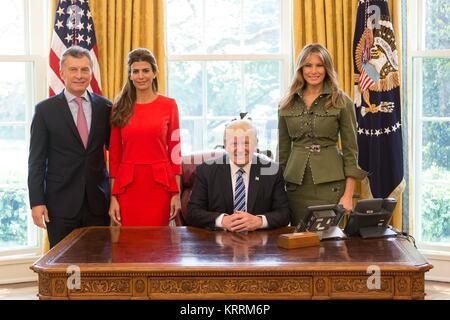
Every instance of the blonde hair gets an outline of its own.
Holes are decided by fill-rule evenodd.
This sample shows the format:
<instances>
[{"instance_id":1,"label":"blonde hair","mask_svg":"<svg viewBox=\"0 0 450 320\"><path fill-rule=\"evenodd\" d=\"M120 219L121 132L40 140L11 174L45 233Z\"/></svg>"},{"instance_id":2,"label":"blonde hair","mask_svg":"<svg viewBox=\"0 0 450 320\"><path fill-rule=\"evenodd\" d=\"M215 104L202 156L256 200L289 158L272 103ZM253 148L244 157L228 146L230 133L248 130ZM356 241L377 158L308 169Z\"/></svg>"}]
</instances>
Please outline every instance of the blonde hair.
<instances>
[{"instance_id":1,"label":"blonde hair","mask_svg":"<svg viewBox=\"0 0 450 320\"><path fill-rule=\"evenodd\" d=\"M337 108L341 108L345 107L344 100L345 94L339 87L337 76L336 72L334 68L331 56L326 48L319 44L314 43L305 46L300 53L298 59L296 67L296 71L288 92L286 96L282 100L280 104L280 110L290 106L294 101L297 95L306 88L307 84L303 76L302 70L305 65L312 54L317 54L324 64L326 72L324 82L330 86L331 90L331 94L329 100L326 105L326 108L334 107Z\"/></svg>"},{"instance_id":2,"label":"blonde hair","mask_svg":"<svg viewBox=\"0 0 450 320\"><path fill-rule=\"evenodd\" d=\"M224 144L225 142L227 137L231 137L235 132L242 133L250 134L253 138L257 140L257 131L256 127L252 124L252 122L246 119L241 119L239 120L234 120L230 122L225 125L224 136Z\"/></svg>"}]
</instances>

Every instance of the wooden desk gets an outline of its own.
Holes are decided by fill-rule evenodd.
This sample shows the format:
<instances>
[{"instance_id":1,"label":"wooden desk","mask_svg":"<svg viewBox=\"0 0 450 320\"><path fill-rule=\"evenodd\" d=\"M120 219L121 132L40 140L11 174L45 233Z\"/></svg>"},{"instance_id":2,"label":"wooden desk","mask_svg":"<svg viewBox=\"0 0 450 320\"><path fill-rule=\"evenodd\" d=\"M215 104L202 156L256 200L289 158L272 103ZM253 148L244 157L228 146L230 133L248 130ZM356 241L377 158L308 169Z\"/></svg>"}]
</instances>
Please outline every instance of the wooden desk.
<instances>
[{"instance_id":1,"label":"wooden desk","mask_svg":"<svg viewBox=\"0 0 450 320\"><path fill-rule=\"evenodd\" d=\"M186 227L118 228L98 227L77 229L31 267L39 276L39 298L45 299L289 299L424 299L424 273L433 268L409 241L401 238L363 240L358 238L343 241L322 241L320 247L314 247L289 250L279 248L276 244L278 234L292 231L288 229L251 232L246 235L210 231ZM80 288L71 290L66 284L69 276L66 269L70 266L79 266L81 273ZM378 266L381 271L380 287L376 290L368 290L368 266Z\"/></svg>"}]
</instances>

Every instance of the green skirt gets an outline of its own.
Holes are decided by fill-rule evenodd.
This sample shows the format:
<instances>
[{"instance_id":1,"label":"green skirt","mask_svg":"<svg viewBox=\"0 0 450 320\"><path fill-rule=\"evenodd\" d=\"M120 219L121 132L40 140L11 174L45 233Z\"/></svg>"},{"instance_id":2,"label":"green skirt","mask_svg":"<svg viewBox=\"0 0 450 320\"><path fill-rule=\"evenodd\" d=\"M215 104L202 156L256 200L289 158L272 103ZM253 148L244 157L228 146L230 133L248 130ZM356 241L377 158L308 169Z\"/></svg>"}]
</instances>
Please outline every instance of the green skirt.
<instances>
[{"instance_id":1,"label":"green skirt","mask_svg":"<svg viewBox=\"0 0 450 320\"><path fill-rule=\"evenodd\" d=\"M332 204L337 204L344 193L346 181L342 180L318 184L314 184L311 170L308 163L306 167L302 185L293 184L288 182L286 185L287 194L288 196L289 206L292 212L291 219L291 225L296 226L301 220L304 221L307 213L306 209L310 206Z\"/></svg>"}]
</instances>

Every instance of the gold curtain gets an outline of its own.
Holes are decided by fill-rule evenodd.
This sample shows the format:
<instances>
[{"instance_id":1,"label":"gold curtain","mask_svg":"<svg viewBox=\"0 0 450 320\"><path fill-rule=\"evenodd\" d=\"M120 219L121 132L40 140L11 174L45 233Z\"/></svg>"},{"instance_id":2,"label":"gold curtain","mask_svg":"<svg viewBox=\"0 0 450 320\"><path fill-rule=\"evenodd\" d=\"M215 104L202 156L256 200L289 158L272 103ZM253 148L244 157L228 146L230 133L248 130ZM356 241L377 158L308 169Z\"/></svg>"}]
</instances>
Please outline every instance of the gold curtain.
<instances>
[{"instance_id":1,"label":"gold curtain","mask_svg":"<svg viewBox=\"0 0 450 320\"><path fill-rule=\"evenodd\" d=\"M302 48L307 44L316 42L326 46L332 56L339 78L339 82L342 89L351 97L353 97L354 88L353 87L353 41L357 9L359 0L293 0L293 31L294 59L296 59ZM388 3L392 21L394 27L399 55L400 77L402 77L401 18L401 0L391 0ZM402 204L400 195L398 202L392 221L393 226L400 229L402 228ZM357 187L361 193L362 199L366 197L365 190L359 184Z\"/></svg>"},{"instance_id":2,"label":"gold curtain","mask_svg":"<svg viewBox=\"0 0 450 320\"><path fill-rule=\"evenodd\" d=\"M126 60L130 50L140 47L145 47L154 53L159 69L158 80L160 93L166 94L165 36L164 31L164 0L90 0L89 4L93 18L99 54L99 61L101 77L101 83L103 95L113 101L127 79L127 71ZM58 0L52 0L51 5L51 31L53 28L53 21L55 16ZM43 252L47 252L49 248L47 233L44 231Z\"/></svg>"}]
</instances>

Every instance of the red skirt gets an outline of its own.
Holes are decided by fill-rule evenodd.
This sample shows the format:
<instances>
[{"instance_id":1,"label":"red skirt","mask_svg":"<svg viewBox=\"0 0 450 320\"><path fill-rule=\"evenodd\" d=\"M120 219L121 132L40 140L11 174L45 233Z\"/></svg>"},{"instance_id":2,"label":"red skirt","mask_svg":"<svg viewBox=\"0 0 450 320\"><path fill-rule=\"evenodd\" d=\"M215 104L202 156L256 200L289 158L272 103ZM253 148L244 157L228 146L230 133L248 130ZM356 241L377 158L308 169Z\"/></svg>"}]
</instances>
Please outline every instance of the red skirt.
<instances>
[{"instance_id":1,"label":"red skirt","mask_svg":"<svg viewBox=\"0 0 450 320\"><path fill-rule=\"evenodd\" d=\"M123 226L168 226L170 213L170 203L173 193L167 190L167 186L160 183L155 180L151 163L148 165L134 165L133 177L131 182L125 186L125 190L117 195L118 201L120 206L121 222Z\"/></svg>"}]
</instances>

